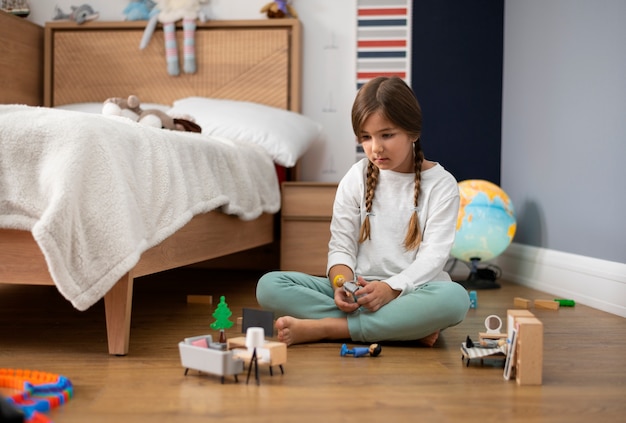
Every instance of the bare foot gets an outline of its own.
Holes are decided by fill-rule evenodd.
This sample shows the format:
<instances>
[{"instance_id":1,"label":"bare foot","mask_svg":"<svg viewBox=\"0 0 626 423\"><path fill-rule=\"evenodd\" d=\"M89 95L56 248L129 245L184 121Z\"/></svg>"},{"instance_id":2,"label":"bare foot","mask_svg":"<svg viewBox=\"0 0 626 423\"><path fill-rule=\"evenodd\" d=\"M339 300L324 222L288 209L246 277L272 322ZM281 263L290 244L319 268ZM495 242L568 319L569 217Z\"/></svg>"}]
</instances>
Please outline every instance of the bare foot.
<instances>
[{"instance_id":1,"label":"bare foot","mask_svg":"<svg viewBox=\"0 0 626 423\"><path fill-rule=\"evenodd\" d=\"M278 334L278 340L288 345L306 343L319 341L327 339L338 339L349 338L349 333L346 319L341 319L329 318L316 320L312 319L299 319L289 316L284 316L277 319L275 324Z\"/></svg>"},{"instance_id":2,"label":"bare foot","mask_svg":"<svg viewBox=\"0 0 626 423\"><path fill-rule=\"evenodd\" d=\"M437 331L419 340L419 342L429 347L433 347L439 336L440 332L441 331Z\"/></svg>"}]
</instances>

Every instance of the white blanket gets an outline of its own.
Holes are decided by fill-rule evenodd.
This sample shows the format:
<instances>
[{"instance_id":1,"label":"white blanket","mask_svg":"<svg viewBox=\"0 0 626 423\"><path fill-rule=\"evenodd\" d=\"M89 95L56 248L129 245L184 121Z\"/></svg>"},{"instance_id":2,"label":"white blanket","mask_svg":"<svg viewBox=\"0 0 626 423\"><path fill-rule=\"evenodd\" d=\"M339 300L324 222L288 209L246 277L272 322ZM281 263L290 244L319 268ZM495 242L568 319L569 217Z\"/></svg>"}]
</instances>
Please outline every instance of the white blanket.
<instances>
[{"instance_id":1,"label":"white blanket","mask_svg":"<svg viewBox=\"0 0 626 423\"><path fill-rule=\"evenodd\" d=\"M126 119L61 110L14 105L0 105L0 228L30 230L46 259L50 273L59 291L79 310L85 310L103 297L117 281L136 264L144 251L156 245L186 224L194 215L218 209L246 220L256 218L264 212L276 213L280 206L280 193L274 164L270 156L259 146L191 133L145 127Z\"/></svg>"}]
</instances>

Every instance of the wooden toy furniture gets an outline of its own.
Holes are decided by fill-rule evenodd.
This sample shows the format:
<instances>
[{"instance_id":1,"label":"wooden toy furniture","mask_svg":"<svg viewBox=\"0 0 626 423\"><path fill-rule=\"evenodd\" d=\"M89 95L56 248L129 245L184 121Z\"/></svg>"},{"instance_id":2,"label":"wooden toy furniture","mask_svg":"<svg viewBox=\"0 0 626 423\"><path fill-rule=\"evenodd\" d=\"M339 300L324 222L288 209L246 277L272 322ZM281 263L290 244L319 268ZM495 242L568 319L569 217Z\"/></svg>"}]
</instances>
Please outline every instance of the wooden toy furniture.
<instances>
[{"instance_id":1,"label":"wooden toy furniture","mask_svg":"<svg viewBox=\"0 0 626 423\"><path fill-rule=\"evenodd\" d=\"M273 375L272 366L279 366L282 375L284 372L283 364L287 362L287 347L285 343L273 341L265 341L262 349L261 347L257 353L259 357L258 363L269 364L270 375ZM234 351L236 357L240 358L247 364L249 364L252 356L252 354L246 347L246 337L236 337L227 339L228 349Z\"/></svg>"},{"instance_id":2,"label":"wooden toy furniture","mask_svg":"<svg viewBox=\"0 0 626 423\"><path fill-rule=\"evenodd\" d=\"M520 385L542 385L542 379L543 341L543 325L541 321L535 317L519 317L516 319L517 331L517 341L515 361L515 368L516 382Z\"/></svg>"},{"instance_id":3,"label":"wooden toy furniture","mask_svg":"<svg viewBox=\"0 0 626 423\"><path fill-rule=\"evenodd\" d=\"M512 332L512 330L515 326L515 319L519 317L534 317L534 314L528 310L524 309L519 310L517 309L511 309L507 311L507 332L509 340Z\"/></svg>"}]
</instances>

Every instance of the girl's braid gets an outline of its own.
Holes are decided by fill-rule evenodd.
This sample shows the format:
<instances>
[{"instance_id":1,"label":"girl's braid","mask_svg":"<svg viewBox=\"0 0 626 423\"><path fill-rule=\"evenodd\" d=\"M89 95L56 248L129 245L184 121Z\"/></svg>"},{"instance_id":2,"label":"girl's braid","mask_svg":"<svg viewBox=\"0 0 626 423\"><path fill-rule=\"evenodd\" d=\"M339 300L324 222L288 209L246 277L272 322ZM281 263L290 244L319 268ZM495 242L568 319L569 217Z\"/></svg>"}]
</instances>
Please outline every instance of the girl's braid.
<instances>
[{"instance_id":1,"label":"girl's braid","mask_svg":"<svg viewBox=\"0 0 626 423\"><path fill-rule=\"evenodd\" d=\"M370 239L370 224L369 217L371 213L373 201L379 173L379 169L371 161L368 163L366 185L366 199L365 197L366 215L361 228L359 242L361 243Z\"/></svg>"},{"instance_id":2,"label":"girl's braid","mask_svg":"<svg viewBox=\"0 0 626 423\"><path fill-rule=\"evenodd\" d=\"M415 173L414 196L414 211L411 216L409 224L409 228L406 235L404 243L406 250L412 250L417 248L421 242L422 238L419 222L419 218L417 210L421 185L421 168L424 158L423 152L419 143L419 138L414 145L415 149L414 158Z\"/></svg>"}]
</instances>

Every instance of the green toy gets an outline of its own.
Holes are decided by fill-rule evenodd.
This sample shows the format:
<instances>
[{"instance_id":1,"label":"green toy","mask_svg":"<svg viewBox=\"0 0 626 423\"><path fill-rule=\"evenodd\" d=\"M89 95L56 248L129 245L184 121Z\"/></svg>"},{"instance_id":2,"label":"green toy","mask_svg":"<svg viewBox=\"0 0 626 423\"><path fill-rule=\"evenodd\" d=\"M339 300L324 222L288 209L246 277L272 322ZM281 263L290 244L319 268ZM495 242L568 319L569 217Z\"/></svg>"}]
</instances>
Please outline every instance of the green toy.
<instances>
[{"instance_id":1,"label":"green toy","mask_svg":"<svg viewBox=\"0 0 626 423\"><path fill-rule=\"evenodd\" d=\"M216 309L212 315L216 319L210 326L212 329L220 331L219 343L226 343L226 336L224 330L229 328L233 326L233 322L229 320L232 315L224 296L221 296L218 304Z\"/></svg>"}]
</instances>

